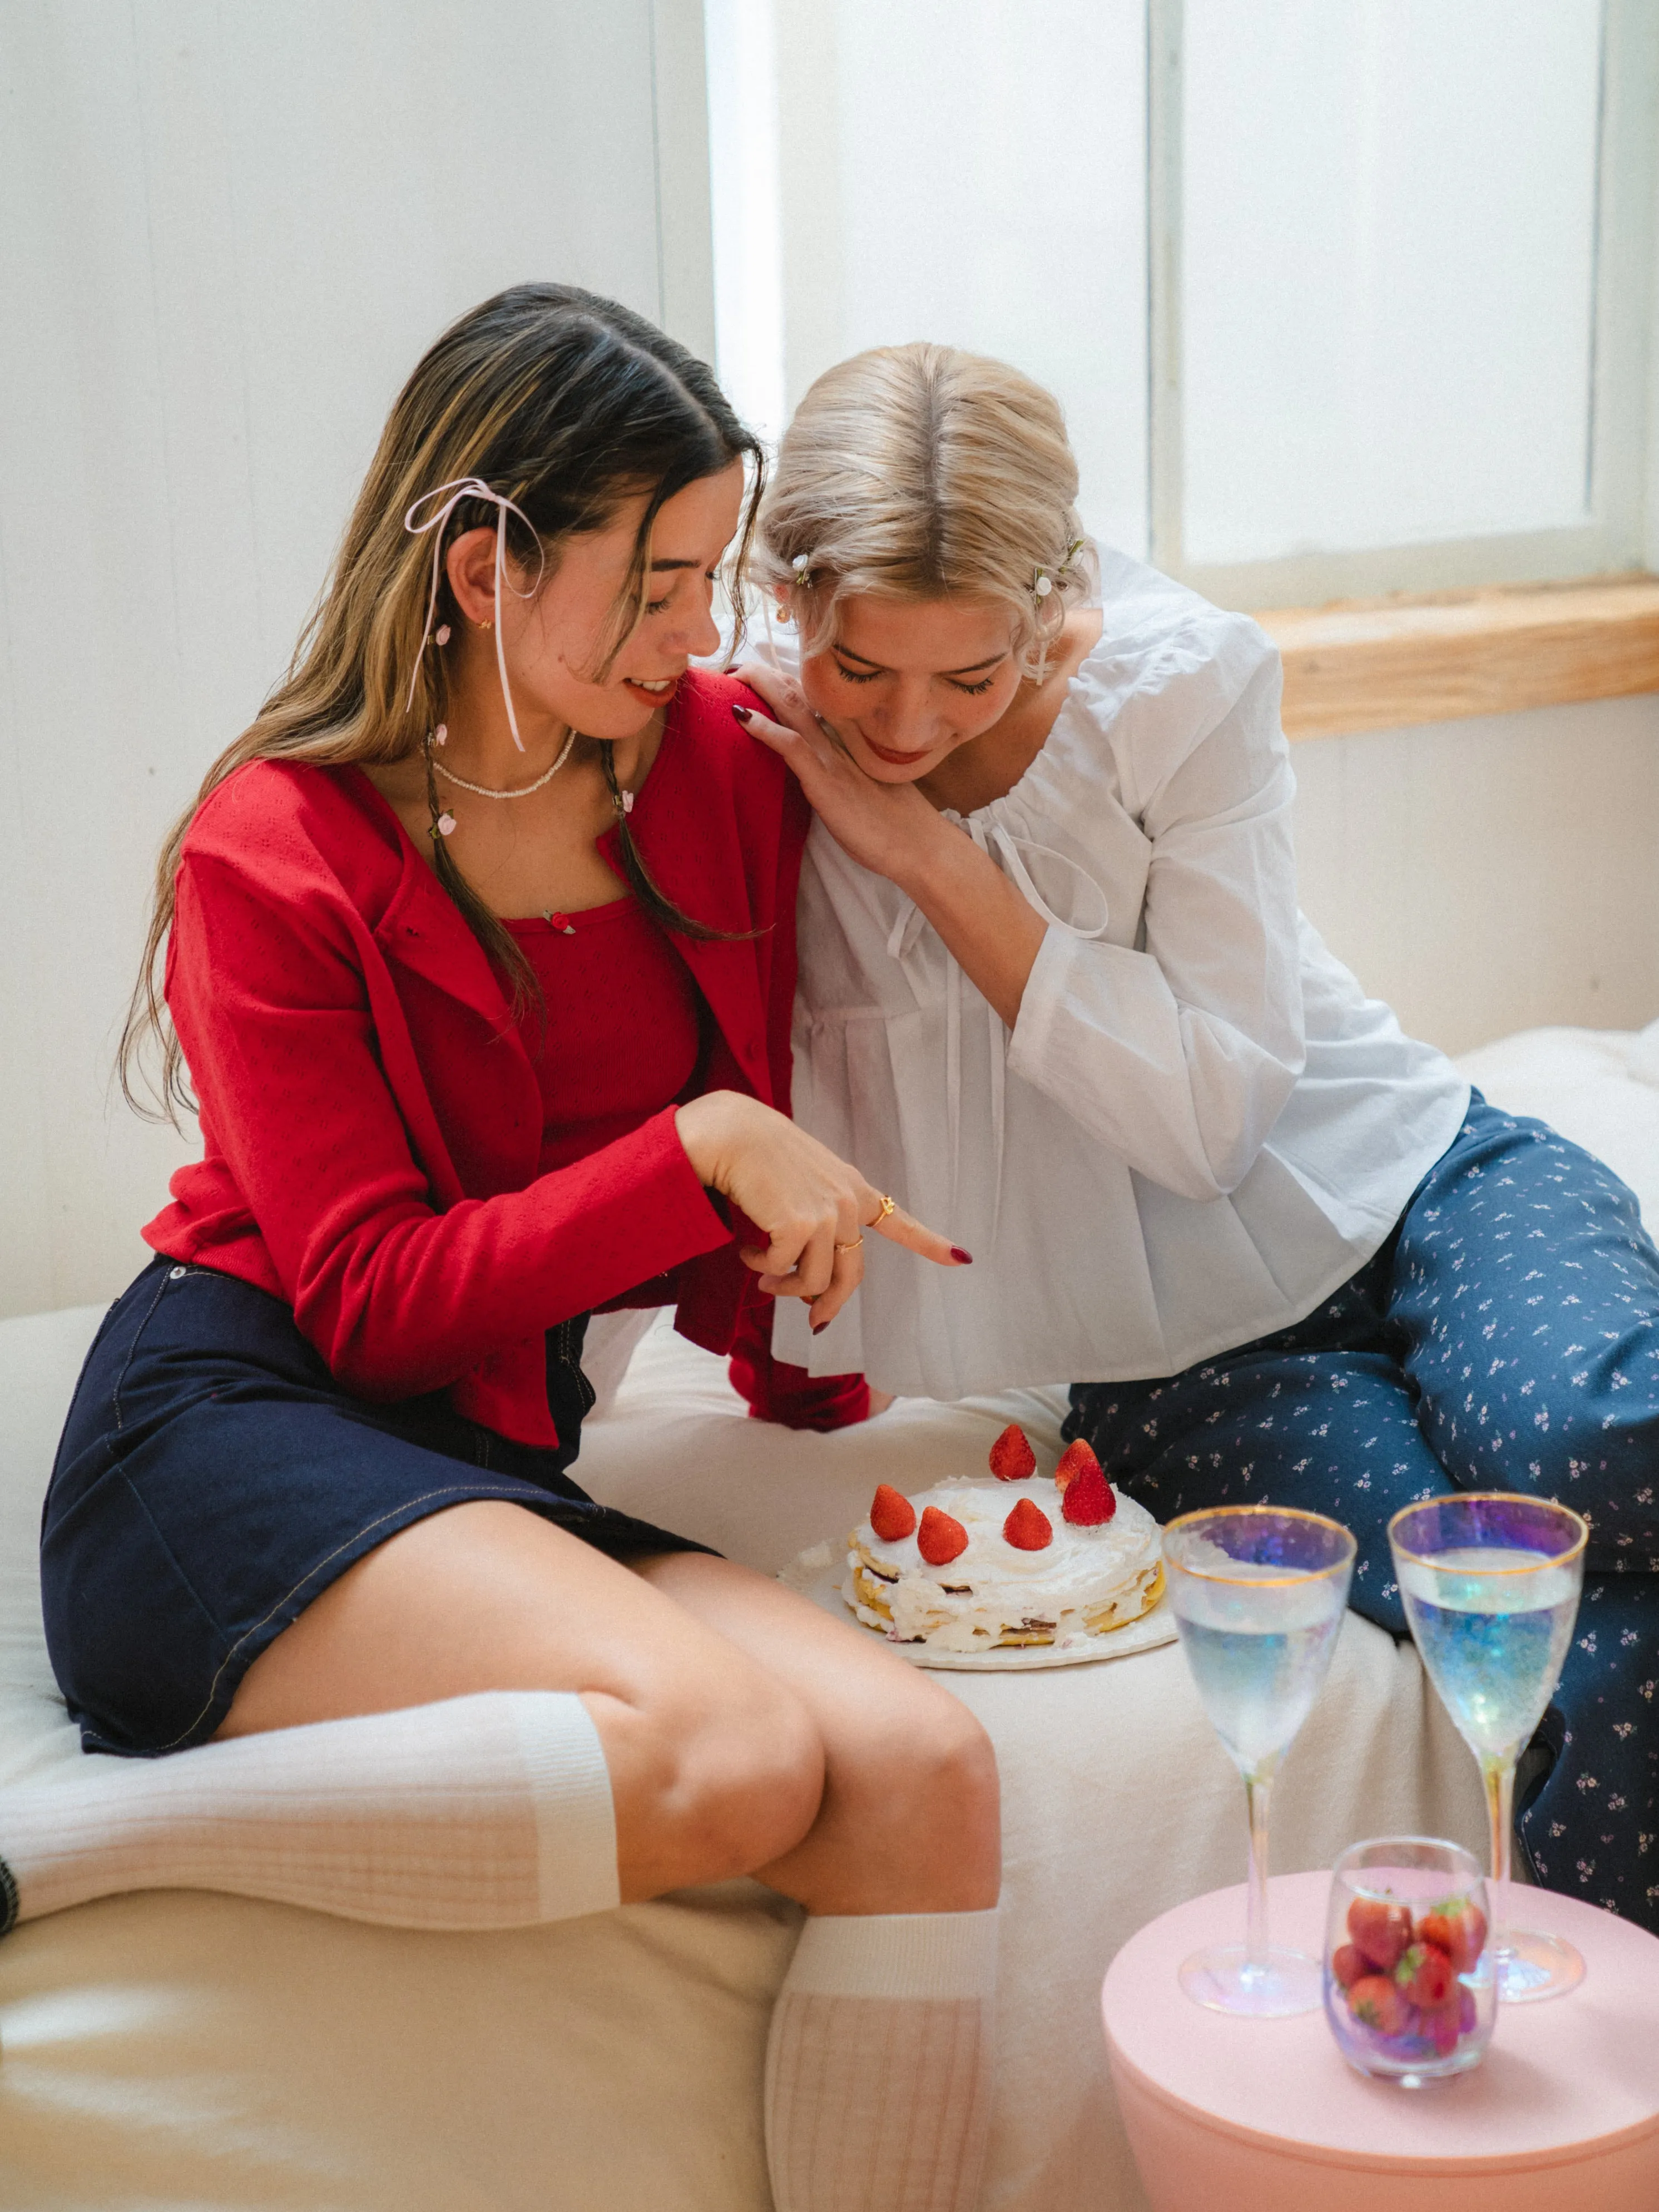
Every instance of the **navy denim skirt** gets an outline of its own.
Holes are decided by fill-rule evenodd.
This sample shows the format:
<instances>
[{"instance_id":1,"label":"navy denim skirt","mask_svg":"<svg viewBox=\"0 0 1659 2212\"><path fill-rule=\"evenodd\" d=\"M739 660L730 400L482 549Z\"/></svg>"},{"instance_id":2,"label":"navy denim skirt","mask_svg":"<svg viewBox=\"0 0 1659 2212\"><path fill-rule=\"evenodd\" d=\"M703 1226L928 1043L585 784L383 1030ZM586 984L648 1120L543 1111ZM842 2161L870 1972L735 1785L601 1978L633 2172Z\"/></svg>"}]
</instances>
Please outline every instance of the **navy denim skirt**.
<instances>
[{"instance_id":1,"label":"navy denim skirt","mask_svg":"<svg viewBox=\"0 0 1659 2212\"><path fill-rule=\"evenodd\" d=\"M155 1259L106 1315L83 1367L61 1442L43 1513L41 1573L46 1632L54 1671L88 1750L146 1757L200 1743L214 1735L252 1662L349 1565L403 1528L445 1508L474 1499L502 1499L526 1507L617 1559L705 1547L596 1504L568 1476L592 1393L579 1365L585 1316L548 1332L549 1401L562 1442L553 1451L521 1445L455 1413L441 1394L386 1404L368 1403L340 1388L283 1302L217 1271Z\"/></svg>"}]
</instances>

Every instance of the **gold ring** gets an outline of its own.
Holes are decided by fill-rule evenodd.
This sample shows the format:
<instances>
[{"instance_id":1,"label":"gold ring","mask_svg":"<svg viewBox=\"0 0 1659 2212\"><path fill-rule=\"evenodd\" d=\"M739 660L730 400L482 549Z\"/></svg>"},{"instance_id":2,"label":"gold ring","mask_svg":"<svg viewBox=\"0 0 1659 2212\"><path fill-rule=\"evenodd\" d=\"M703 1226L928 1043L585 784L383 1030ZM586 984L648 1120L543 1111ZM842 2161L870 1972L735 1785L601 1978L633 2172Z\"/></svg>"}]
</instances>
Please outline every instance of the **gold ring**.
<instances>
[{"instance_id":1,"label":"gold ring","mask_svg":"<svg viewBox=\"0 0 1659 2212\"><path fill-rule=\"evenodd\" d=\"M895 1200L890 1195L884 1195L881 1200L880 1209L873 1222L868 1226L873 1226L890 1215L896 1210Z\"/></svg>"},{"instance_id":2,"label":"gold ring","mask_svg":"<svg viewBox=\"0 0 1659 2212\"><path fill-rule=\"evenodd\" d=\"M852 1251L862 1248L863 1237L861 1234L851 1242L835 1242L834 1249L837 1251Z\"/></svg>"}]
</instances>

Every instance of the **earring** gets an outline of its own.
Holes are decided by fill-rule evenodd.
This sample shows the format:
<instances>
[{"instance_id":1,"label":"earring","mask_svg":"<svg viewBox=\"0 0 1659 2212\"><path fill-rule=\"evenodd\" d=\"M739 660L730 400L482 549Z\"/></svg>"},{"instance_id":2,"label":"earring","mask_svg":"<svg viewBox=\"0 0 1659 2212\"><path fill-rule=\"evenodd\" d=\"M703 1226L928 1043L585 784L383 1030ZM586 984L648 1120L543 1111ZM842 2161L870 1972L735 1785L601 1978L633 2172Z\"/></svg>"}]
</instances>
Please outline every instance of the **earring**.
<instances>
[{"instance_id":1,"label":"earring","mask_svg":"<svg viewBox=\"0 0 1659 2212\"><path fill-rule=\"evenodd\" d=\"M494 629L493 618L483 618L477 626L487 632Z\"/></svg>"}]
</instances>

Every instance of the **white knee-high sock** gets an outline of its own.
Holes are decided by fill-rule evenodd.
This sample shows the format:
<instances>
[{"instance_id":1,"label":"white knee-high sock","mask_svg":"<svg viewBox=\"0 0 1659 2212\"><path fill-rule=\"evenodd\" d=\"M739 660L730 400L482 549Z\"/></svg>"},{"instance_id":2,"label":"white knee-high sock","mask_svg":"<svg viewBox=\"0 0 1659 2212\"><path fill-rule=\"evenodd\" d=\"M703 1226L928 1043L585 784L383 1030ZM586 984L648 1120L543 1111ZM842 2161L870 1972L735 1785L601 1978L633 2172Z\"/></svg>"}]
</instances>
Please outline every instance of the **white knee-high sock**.
<instances>
[{"instance_id":1,"label":"white knee-high sock","mask_svg":"<svg viewBox=\"0 0 1659 2212\"><path fill-rule=\"evenodd\" d=\"M579 1696L530 1691L479 1694L421 1707L233 1739L149 1760L88 1758L83 1773L0 1792L0 1929L106 1894L161 1887L210 1889L307 1906L345 1917L398 1926L454 1929L507 1928L605 1910L619 1903L613 1799L599 1734Z\"/></svg>"},{"instance_id":2,"label":"white knee-high sock","mask_svg":"<svg viewBox=\"0 0 1659 2212\"><path fill-rule=\"evenodd\" d=\"M776 2212L972 2212L984 2161L999 1915L994 1911L808 1918L774 2012L766 2063L765 2120L769 2164Z\"/></svg>"}]
</instances>

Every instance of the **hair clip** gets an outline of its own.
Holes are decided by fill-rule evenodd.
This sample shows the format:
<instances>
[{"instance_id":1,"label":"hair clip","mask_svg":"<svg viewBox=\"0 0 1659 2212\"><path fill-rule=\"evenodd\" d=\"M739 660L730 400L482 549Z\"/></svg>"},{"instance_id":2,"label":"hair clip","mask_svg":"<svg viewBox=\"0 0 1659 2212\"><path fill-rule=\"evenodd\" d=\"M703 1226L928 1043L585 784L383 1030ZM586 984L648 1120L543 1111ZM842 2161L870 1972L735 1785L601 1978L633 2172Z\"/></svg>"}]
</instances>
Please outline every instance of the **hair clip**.
<instances>
[{"instance_id":1,"label":"hair clip","mask_svg":"<svg viewBox=\"0 0 1659 2212\"><path fill-rule=\"evenodd\" d=\"M807 580L811 562L811 556L803 551L793 557L790 564L798 581L805 583Z\"/></svg>"},{"instance_id":2,"label":"hair clip","mask_svg":"<svg viewBox=\"0 0 1659 2212\"><path fill-rule=\"evenodd\" d=\"M451 635L451 629L449 624L446 623L440 626L434 633L434 642L440 647L447 646Z\"/></svg>"},{"instance_id":3,"label":"hair clip","mask_svg":"<svg viewBox=\"0 0 1659 2212\"><path fill-rule=\"evenodd\" d=\"M1063 585L1070 581L1073 574L1073 564L1085 541L1081 537L1071 542L1061 562L1052 574L1044 567L1037 567L1034 572L1033 595L1039 599L1045 599L1052 593L1057 583Z\"/></svg>"}]
</instances>

